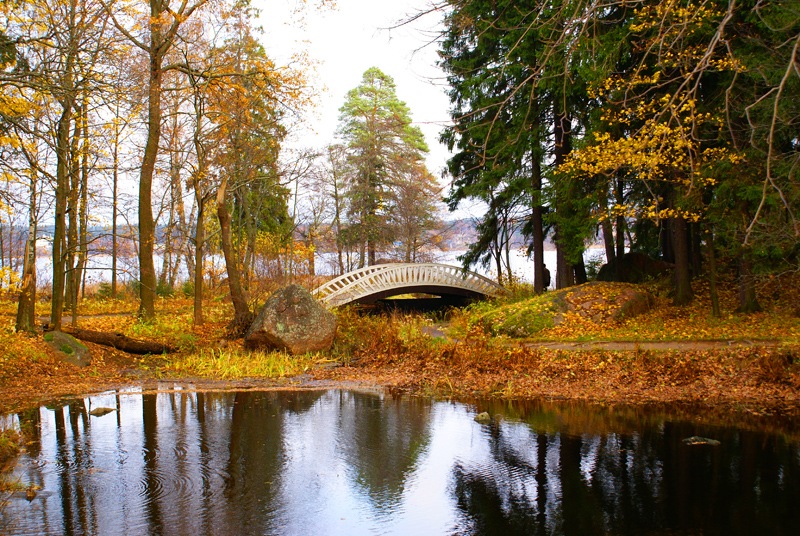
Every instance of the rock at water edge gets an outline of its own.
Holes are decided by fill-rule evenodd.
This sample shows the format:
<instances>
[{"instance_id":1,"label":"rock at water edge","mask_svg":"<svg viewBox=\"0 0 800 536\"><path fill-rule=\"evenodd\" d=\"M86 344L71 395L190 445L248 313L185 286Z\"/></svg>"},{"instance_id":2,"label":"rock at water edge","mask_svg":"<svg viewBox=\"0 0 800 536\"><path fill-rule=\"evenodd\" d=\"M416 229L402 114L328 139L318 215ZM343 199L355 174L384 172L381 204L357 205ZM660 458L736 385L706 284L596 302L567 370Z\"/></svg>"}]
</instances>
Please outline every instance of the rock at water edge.
<instances>
[{"instance_id":1,"label":"rock at water edge","mask_svg":"<svg viewBox=\"0 0 800 536\"><path fill-rule=\"evenodd\" d=\"M244 342L246 348L255 349L259 348L285 350L293 355L297 355L311 352L328 350L332 345L336 333L337 323L335 315L326 309L305 289L298 285L290 285L276 291L266 302L245 335Z\"/></svg>"}]
</instances>

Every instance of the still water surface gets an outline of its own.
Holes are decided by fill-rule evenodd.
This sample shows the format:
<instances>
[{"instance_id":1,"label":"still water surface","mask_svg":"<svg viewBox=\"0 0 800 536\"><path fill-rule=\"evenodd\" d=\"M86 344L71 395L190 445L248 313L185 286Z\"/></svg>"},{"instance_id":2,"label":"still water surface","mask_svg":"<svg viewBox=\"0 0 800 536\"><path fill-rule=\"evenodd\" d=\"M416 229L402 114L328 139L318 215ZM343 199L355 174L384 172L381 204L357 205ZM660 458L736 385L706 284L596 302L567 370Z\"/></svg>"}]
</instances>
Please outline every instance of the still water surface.
<instances>
[{"instance_id":1,"label":"still water surface","mask_svg":"<svg viewBox=\"0 0 800 536\"><path fill-rule=\"evenodd\" d=\"M400 534L796 534L800 525L800 447L791 435L750 431L721 426L702 426L636 409L612 409L564 403L533 402L460 404L361 392L332 391L210 393L106 394L5 418L6 425L23 426L36 437L12 471L16 479L39 488L35 498L17 492L0 505L0 534L258 534L319 535ZM689 446L682 440L695 434L720 440L720 446ZM474 421L477 410L503 416L485 425ZM92 417L90 410L110 406L117 411Z\"/></svg>"}]
</instances>

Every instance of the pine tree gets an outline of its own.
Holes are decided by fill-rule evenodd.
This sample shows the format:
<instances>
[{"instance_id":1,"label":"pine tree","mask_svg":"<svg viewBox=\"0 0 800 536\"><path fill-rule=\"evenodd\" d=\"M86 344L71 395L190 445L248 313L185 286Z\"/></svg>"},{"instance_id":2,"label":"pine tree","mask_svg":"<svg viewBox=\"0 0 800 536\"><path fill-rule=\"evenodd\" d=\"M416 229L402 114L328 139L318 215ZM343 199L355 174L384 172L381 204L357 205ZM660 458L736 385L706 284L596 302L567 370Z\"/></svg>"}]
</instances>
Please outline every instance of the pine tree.
<instances>
[{"instance_id":1,"label":"pine tree","mask_svg":"<svg viewBox=\"0 0 800 536\"><path fill-rule=\"evenodd\" d=\"M391 241L392 232L389 223L391 192L401 185L405 177L414 172L428 149L421 130L412 123L407 105L397 97L395 84L392 78L375 66L366 70L359 85L348 92L345 103L340 109L340 119L339 134L347 145L349 158L354 173L348 190L352 231L363 246L359 267L376 264L378 247Z\"/></svg>"}]
</instances>

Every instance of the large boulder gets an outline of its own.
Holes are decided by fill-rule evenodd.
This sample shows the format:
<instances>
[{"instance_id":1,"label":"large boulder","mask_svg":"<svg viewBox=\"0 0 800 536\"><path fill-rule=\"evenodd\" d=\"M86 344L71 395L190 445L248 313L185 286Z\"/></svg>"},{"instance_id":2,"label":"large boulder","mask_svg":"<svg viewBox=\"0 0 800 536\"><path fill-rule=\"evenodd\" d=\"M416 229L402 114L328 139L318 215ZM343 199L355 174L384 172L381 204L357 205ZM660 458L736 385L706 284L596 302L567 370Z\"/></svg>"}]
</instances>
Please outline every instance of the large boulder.
<instances>
[{"instance_id":1,"label":"large boulder","mask_svg":"<svg viewBox=\"0 0 800 536\"><path fill-rule=\"evenodd\" d=\"M566 312L574 313L585 319L601 324L620 322L648 312L654 304L654 297L643 289L631 284L610 282L591 282L579 286L571 287L552 293L556 295L561 294L563 301L563 307ZM560 323L557 316L556 324Z\"/></svg>"},{"instance_id":2,"label":"large boulder","mask_svg":"<svg viewBox=\"0 0 800 536\"><path fill-rule=\"evenodd\" d=\"M326 350L331 347L336 333L337 323L335 315L326 309L305 289L298 285L291 285L276 291L266 302L245 335L244 342L246 348L254 349L259 348L285 350L294 355Z\"/></svg>"}]
</instances>

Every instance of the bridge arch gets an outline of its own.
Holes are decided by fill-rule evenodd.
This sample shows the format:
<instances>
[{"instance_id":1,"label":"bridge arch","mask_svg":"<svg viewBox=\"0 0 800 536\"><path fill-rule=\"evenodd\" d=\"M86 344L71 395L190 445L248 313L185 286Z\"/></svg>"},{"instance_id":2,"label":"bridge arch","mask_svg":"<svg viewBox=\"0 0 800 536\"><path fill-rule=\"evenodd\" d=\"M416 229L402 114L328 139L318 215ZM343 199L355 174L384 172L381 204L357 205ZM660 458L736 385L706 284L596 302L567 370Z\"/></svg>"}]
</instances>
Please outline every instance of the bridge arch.
<instances>
[{"instance_id":1,"label":"bridge arch","mask_svg":"<svg viewBox=\"0 0 800 536\"><path fill-rule=\"evenodd\" d=\"M492 280L473 272L465 272L459 267L434 263L401 263L375 265L356 270L342 275L318 287L312 293L329 308L352 303L368 304L396 295L412 293L425 293L444 297L479 298L498 296L506 291Z\"/></svg>"}]
</instances>

